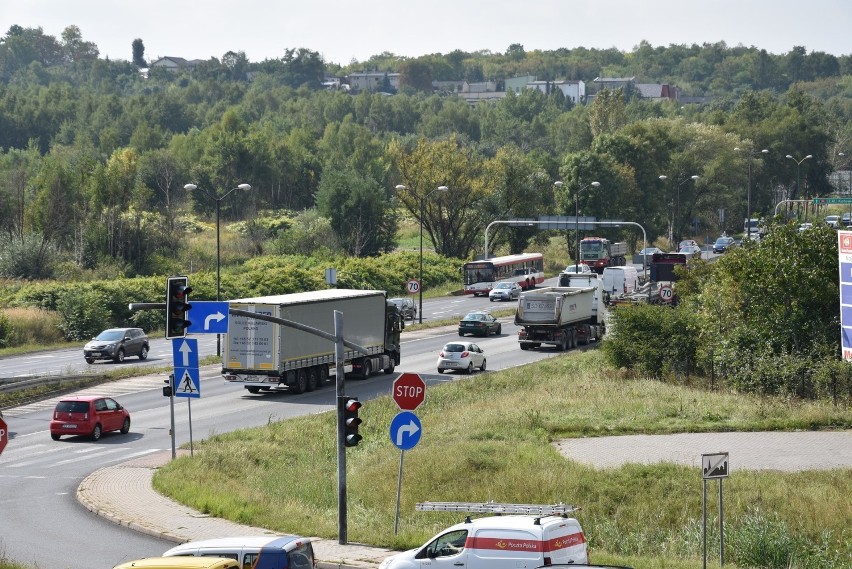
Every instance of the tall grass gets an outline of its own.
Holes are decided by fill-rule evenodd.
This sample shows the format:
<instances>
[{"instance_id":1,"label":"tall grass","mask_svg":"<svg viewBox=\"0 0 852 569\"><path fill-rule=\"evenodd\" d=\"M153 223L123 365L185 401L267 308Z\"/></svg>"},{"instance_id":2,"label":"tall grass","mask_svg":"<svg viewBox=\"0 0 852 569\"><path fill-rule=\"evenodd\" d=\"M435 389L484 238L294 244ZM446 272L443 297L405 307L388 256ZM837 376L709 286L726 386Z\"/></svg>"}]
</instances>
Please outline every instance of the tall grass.
<instances>
[{"instance_id":1,"label":"tall grass","mask_svg":"<svg viewBox=\"0 0 852 569\"><path fill-rule=\"evenodd\" d=\"M38 348L66 344L59 326L60 319L57 313L35 308L6 308L0 312L10 322L12 331L10 337L6 338L5 344L10 353L15 353L21 351L31 351Z\"/></svg>"},{"instance_id":2,"label":"tall grass","mask_svg":"<svg viewBox=\"0 0 852 569\"><path fill-rule=\"evenodd\" d=\"M852 427L852 411L820 402L794 402L708 392L650 381L629 380L604 366L599 353L590 352L542 361L536 364L431 387L419 414L425 431L419 446L405 454L399 535L392 535L400 451L390 443L386 429L398 410L389 396L369 401L362 410L364 441L348 453L349 536L352 541L402 549L418 546L442 528L459 520L459 515L415 512L414 503L422 501L495 501L541 503L566 502L583 507L578 514L594 552L622 559L642 559L634 567L698 566L702 483L698 469L674 464L630 465L603 471L562 457L551 443L562 438L611 434ZM154 484L161 491L206 513L279 531L331 537L337 535L335 414L324 414L271 423L261 428L215 436L202 443L195 457L176 460L156 473ZM811 567L817 557L834 569L852 554L852 477L848 469L798 473L740 471L726 481L726 530L731 532L728 559L746 566L774 567L778 565L753 565L753 558L792 559L790 567ZM787 539L748 539L763 528L781 532ZM771 557L758 552L771 547Z\"/></svg>"}]
</instances>

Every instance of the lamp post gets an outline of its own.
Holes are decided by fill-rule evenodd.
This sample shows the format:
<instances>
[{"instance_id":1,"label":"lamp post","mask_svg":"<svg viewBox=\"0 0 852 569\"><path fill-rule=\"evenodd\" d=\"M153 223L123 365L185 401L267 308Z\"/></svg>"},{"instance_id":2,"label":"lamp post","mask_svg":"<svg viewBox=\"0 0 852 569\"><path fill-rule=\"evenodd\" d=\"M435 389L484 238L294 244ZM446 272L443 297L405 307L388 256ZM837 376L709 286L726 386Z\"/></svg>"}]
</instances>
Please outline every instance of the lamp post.
<instances>
[{"instance_id":1,"label":"lamp post","mask_svg":"<svg viewBox=\"0 0 852 569\"><path fill-rule=\"evenodd\" d=\"M580 193L583 191L592 187L596 188L600 186L600 182L594 181L587 185L580 187L575 193L575 272L577 272L579 263L580 251L579 224L579 207L578 202ZM555 181L553 185L560 189L563 185L563 181Z\"/></svg>"},{"instance_id":2,"label":"lamp post","mask_svg":"<svg viewBox=\"0 0 852 569\"><path fill-rule=\"evenodd\" d=\"M752 175L752 161L754 157L761 153L766 155L770 152L766 149L759 150L759 152L753 149L745 150L735 146L734 150L738 152L748 152L748 175L747 198L747 214L746 218L747 232L747 240L751 241L751 197Z\"/></svg>"},{"instance_id":3,"label":"lamp post","mask_svg":"<svg viewBox=\"0 0 852 569\"><path fill-rule=\"evenodd\" d=\"M419 323L422 323L423 301L423 219L425 204L425 200L434 193L439 192L446 192L449 188L446 186L440 186L422 196L418 196L420 208L420 227L419 266L419 285L418 292L419 296L418 319ZM399 191L410 189L404 185L398 185L394 188Z\"/></svg>"},{"instance_id":4,"label":"lamp post","mask_svg":"<svg viewBox=\"0 0 852 569\"><path fill-rule=\"evenodd\" d=\"M220 301L220 202L226 197L236 190L249 191L253 188L247 183L240 184L236 187L229 190L220 196L217 194L213 195L194 184L185 184L184 189L188 191L199 190L205 195L214 200L216 204L216 301ZM217 356L221 356L221 335L217 333Z\"/></svg>"},{"instance_id":5,"label":"lamp post","mask_svg":"<svg viewBox=\"0 0 852 569\"><path fill-rule=\"evenodd\" d=\"M797 172L796 195L797 196L793 196L798 199L800 196L800 166L804 161L813 158L810 154L799 160L788 154L785 158L793 160L797 166ZM805 220L807 220L807 206L805 209Z\"/></svg>"},{"instance_id":6,"label":"lamp post","mask_svg":"<svg viewBox=\"0 0 852 569\"><path fill-rule=\"evenodd\" d=\"M676 183L676 194L677 198L675 210L672 221L669 239L670 242L676 241L680 242L680 236L679 231L675 231L678 223L680 204L680 187L685 183L691 180L695 181L699 179L699 175L693 175ZM659 179L663 181L667 180L668 176L660 174Z\"/></svg>"}]
</instances>

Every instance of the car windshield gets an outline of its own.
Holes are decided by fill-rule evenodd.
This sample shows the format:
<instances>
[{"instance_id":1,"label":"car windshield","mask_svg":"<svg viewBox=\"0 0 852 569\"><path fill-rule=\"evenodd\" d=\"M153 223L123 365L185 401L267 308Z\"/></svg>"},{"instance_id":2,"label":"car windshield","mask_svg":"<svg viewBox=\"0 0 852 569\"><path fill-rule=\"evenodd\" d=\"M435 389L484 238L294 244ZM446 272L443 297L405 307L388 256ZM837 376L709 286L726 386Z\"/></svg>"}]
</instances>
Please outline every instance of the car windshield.
<instances>
[{"instance_id":1,"label":"car windshield","mask_svg":"<svg viewBox=\"0 0 852 569\"><path fill-rule=\"evenodd\" d=\"M110 341L121 340L124 336L124 332L120 330L107 330L100 333L95 339L102 341Z\"/></svg>"},{"instance_id":2,"label":"car windshield","mask_svg":"<svg viewBox=\"0 0 852 569\"><path fill-rule=\"evenodd\" d=\"M443 351L448 352L463 352L467 349L465 345L461 344L454 343L452 344L448 344L444 346Z\"/></svg>"},{"instance_id":3,"label":"car windshield","mask_svg":"<svg viewBox=\"0 0 852 569\"><path fill-rule=\"evenodd\" d=\"M512 287L513 286L509 283L500 283L496 285L495 288L500 289L511 289Z\"/></svg>"}]
</instances>

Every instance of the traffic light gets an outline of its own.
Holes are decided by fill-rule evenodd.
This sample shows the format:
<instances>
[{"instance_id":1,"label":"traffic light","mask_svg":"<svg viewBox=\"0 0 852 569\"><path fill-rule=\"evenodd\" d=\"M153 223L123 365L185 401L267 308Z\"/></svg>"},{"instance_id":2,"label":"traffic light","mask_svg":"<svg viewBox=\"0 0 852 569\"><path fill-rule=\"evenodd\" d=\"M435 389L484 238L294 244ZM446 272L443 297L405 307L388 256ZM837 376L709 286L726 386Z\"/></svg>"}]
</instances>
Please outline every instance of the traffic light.
<instances>
[{"instance_id":1,"label":"traffic light","mask_svg":"<svg viewBox=\"0 0 852 569\"><path fill-rule=\"evenodd\" d=\"M188 285L188 281L187 277L169 277L167 287L166 318L166 339L179 338L185 337L187 328L192 324L187 318L187 313L191 308L189 301L189 294L193 291Z\"/></svg>"},{"instance_id":2,"label":"traffic light","mask_svg":"<svg viewBox=\"0 0 852 569\"><path fill-rule=\"evenodd\" d=\"M343 407L344 433L344 443L346 447L352 447L357 446L363 437L359 433L359 426L362 422L358 415L359 410L363 404L356 398L343 396L340 397Z\"/></svg>"},{"instance_id":3,"label":"traffic light","mask_svg":"<svg viewBox=\"0 0 852 569\"><path fill-rule=\"evenodd\" d=\"M174 390L173 388L174 384L174 374L170 374L168 379L163 380L167 385L163 387L163 396L169 397L173 396Z\"/></svg>"}]
</instances>

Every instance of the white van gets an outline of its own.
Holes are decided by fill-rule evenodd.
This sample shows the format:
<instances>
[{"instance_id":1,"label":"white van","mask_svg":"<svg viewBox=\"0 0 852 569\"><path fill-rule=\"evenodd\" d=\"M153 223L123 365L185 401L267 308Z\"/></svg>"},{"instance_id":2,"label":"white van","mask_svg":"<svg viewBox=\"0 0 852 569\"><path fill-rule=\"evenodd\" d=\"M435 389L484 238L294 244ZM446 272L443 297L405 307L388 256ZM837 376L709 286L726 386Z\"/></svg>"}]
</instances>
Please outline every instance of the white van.
<instances>
[{"instance_id":1,"label":"white van","mask_svg":"<svg viewBox=\"0 0 852 569\"><path fill-rule=\"evenodd\" d=\"M639 280L638 273L635 267L627 265L626 266L610 267L605 268L602 275L603 281L604 291L613 296L616 296L633 293L639 286Z\"/></svg>"},{"instance_id":2,"label":"white van","mask_svg":"<svg viewBox=\"0 0 852 569\"><path fill-rule=\"evenodd\" d=\"M190 542L179 545L163 553L163 557L187 556L228 558L238 561L240 569L313 569L315 564L312 546L309 538L294 536L245 536L243 537L231 537Z\"/></svg>"},{"instance_id":3,"label":"white van","mask_svg":"<svg viewBox=\"0 0 852 569\"><path fill-rule=\"evenodd\" d=\"M385 559L378 569L454 569L458 567L469 569L531 569L545 565L560 564L588 565L589 561L588 548L584 534L577 520L563 515L496 515L473 519L468 516L465 521L445 529L422 546ZM501 504L486 503L485 506L511 506L530 507L522 504ZM418 510L423 506L431 503L418 504ZM464 511L461 506L456 511Z\"/></svg>"}]
</instances>

